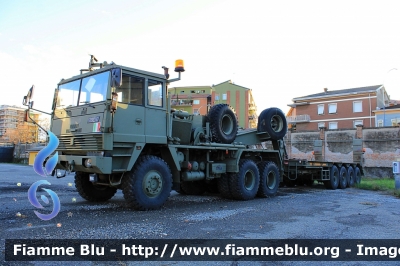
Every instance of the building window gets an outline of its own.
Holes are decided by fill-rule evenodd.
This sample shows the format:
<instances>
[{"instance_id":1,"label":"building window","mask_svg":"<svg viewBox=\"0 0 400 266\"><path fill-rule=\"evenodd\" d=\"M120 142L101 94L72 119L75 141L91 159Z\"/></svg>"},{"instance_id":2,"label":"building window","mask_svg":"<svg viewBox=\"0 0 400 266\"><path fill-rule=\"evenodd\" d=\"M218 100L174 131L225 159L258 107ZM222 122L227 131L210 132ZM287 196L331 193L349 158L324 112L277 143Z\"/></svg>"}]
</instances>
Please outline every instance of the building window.
<instances>
[{"instance_id":1,"label":"building window","mask_svg":"<svg viewBox=\"0 0 400 266\"><path fill-rule=\"evenodd\" d=\"M222 100L227 100L227 94L222 94Z\"/></svg>"},{"instance_id":2,"label":"building window","mask_svg":"<svg viewBox=\"0 0 400 266\"><path fill-rule=\"evenodd\" d=\"M353 103L353 112L362 112L362 101L356 101L354 102Z\"/></svg>"},{"instance_id":3,"label":"building window","mask_svg":"<svg viewBox=\"0 0 400 266\"><path fill-rule=\"evenodd\" d=\"M337 112L337 104L335 103L331 103L333 104L328 104L329 115L330 114L336 114Z\"/></svg>"},{"instance_id":4,"label":"building window","mask_svg":"<svg viewBox=\"0 0 400 266\"><path fill-rule=\"evenodd\" d=\"M377 125L377 127L383 127L383 120L378 120Z\"/></svg>"},{"instance_id":5,"label":"building window","mask_svg":"<svg viewBox=\"0 0 400 266\"><path fill-rule=\"evenodd\" d=\"M185 91L181 90L183 91L180 91L180 94L185 94Z\"/></svg>"},{"instance_id":6,"label":"building window","mask_svg":"<svg viewBox=\"0 0 400 266\"><path fill-rule=\"evenodd\" d=\"M193 114L195 115L199 115L199 109L193 109Z\"/></svg>"},{"instance_id":7,"label":"building window","mask_svg":"<svg viewBox=\"0 0 400 266\"><path fill-rule=\"evenodd\" d=\"M322 104L323 105L318 105L318 115L323 115L324 113L324 105Z\"/></svg>"},{"instance_id":8,"label":"building window","mask_svg":"<svg viewBox=\"0 0 400 266\"><path fill-rule=\"evenodd\" d=\"M205 93L205 90L201 90L201 93Z\"/></svg>"},{"instance_id":9,"label":"building window","mask_svg":"<svg viewBox=\"0 0 400 266\"><path fill-rule=\"evenodd\" d=\"M322 128L320 127L325 127L325 122L319 122L318 125L318 129Z\"/></svg>"},{"instance_id":10,"label":"building window","mask_svg":"<svg viewBox=\"0 0 400 266\"><path fill-rule=\"evenodd\" d=\"M354 123L354 127L356 127L358 125L363 125L363 120L355 120Z\"/></svg>"},{"instance_id":11,"label":"building window","mask_svg":"<svg viewBox=\"0 0 400 266\"><path fill-rule=\"evenodd\" d=\"M219 99L219 95L215 95L215 100L218 101Z\"/></svg>"},{"instance_id":12,"label":"building window","mask_svg":"<svg viewBox=\"0 0 400 266\"><path fill-rule=\"evenodd\" d=\"M393 119L391 119L392 126L398 126L398 123L400 123L400 118L395 119L397 118Z\"/></svg>"},{"instance_id":13,"label":"building window","mask_svg":"<svg viewBox=\"0 0 400 266\"><path fill-rule=\"evenodd\" d=\"M336 122L329 122L329 129L337 129L338 127L338 123Z\"/></svg>"},{"instance_id":14,"label":"building window","mask_svg":"<svg viewBox=\"0 0 400 266\"><path fill-rule=\"evenodd\" d=\"M200 104L200 100L193 100L193 104L197 105Z\"/></svg>"}]
</instances>

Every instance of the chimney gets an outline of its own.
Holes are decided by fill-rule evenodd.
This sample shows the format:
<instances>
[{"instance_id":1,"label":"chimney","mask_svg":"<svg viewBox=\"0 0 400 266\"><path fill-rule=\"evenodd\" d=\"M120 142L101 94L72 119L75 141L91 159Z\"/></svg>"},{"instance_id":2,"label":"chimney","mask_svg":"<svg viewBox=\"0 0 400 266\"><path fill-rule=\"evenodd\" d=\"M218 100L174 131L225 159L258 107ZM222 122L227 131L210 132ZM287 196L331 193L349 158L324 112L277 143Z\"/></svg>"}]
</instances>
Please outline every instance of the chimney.
<instances>
[{"instance_id":1,"label":"chimney","mask_svg":"<svg viewBox=\"0 0 400 266\"><path fill-rule=\"evenodd\" d=\"M324 88L324 92L327 93L328 89L329 88Z\"/></svg>"}]
</instances>

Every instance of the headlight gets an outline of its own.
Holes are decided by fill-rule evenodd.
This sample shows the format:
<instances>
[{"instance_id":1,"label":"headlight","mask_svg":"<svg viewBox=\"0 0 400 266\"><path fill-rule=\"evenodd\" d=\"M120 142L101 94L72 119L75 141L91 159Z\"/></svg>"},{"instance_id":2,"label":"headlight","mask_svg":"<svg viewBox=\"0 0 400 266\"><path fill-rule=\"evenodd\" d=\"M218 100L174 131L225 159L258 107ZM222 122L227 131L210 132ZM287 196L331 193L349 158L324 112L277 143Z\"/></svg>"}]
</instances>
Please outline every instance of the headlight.
<instances>
[{"instance_id":1,"label":"headlight","mask_svg":"<svg viewBox=\"0 0 400 266\"><path fill-rule=\"evenodd\" d=\"M90 159L86 159L84 162L85 167L90 168L92 167L92 160L89 158Z\"/></svg>"}]
</instances>

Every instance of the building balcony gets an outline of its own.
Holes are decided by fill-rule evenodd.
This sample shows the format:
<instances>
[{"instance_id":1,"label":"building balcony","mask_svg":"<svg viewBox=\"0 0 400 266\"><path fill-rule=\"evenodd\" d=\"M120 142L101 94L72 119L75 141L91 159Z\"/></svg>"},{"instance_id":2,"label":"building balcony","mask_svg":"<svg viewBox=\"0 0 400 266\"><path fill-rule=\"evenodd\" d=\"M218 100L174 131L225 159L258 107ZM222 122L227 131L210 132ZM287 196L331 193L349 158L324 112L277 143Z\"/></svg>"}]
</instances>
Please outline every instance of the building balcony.
<instances>
[{"instance_id":1,"label":"building balcony","mask_svg":"<svg viewBox=\"0 0 400 266\"><path fill-rule=\"evenodd\" d=\"M287 123L301 123L310 122L310 116L308 115L299 115L295 116L290 116L286 117Z\"/></svg>"}]
</instances>

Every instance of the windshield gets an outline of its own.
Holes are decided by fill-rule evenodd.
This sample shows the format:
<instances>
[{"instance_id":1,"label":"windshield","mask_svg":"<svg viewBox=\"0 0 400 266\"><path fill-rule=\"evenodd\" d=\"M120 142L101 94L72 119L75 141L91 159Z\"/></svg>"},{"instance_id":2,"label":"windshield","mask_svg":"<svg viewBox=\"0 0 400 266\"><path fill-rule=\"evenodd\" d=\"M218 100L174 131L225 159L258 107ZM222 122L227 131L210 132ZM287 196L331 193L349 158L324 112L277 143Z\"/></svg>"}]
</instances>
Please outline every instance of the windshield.
<instances>
[{"instance_id":1,"label":"windshield","mask_svg":"<svg viewBox=\"0 0 400 266\"><path fill-rule=\"evenodd\" d=\"M68 107L98 102L106 100L107 90L109 83L109 79L110 75L109 71L101 73L95 75L84 78L60 85L59 88L57 107ZM79 103L77 102L79 97Z\"/></svg>"}]
</instances>

